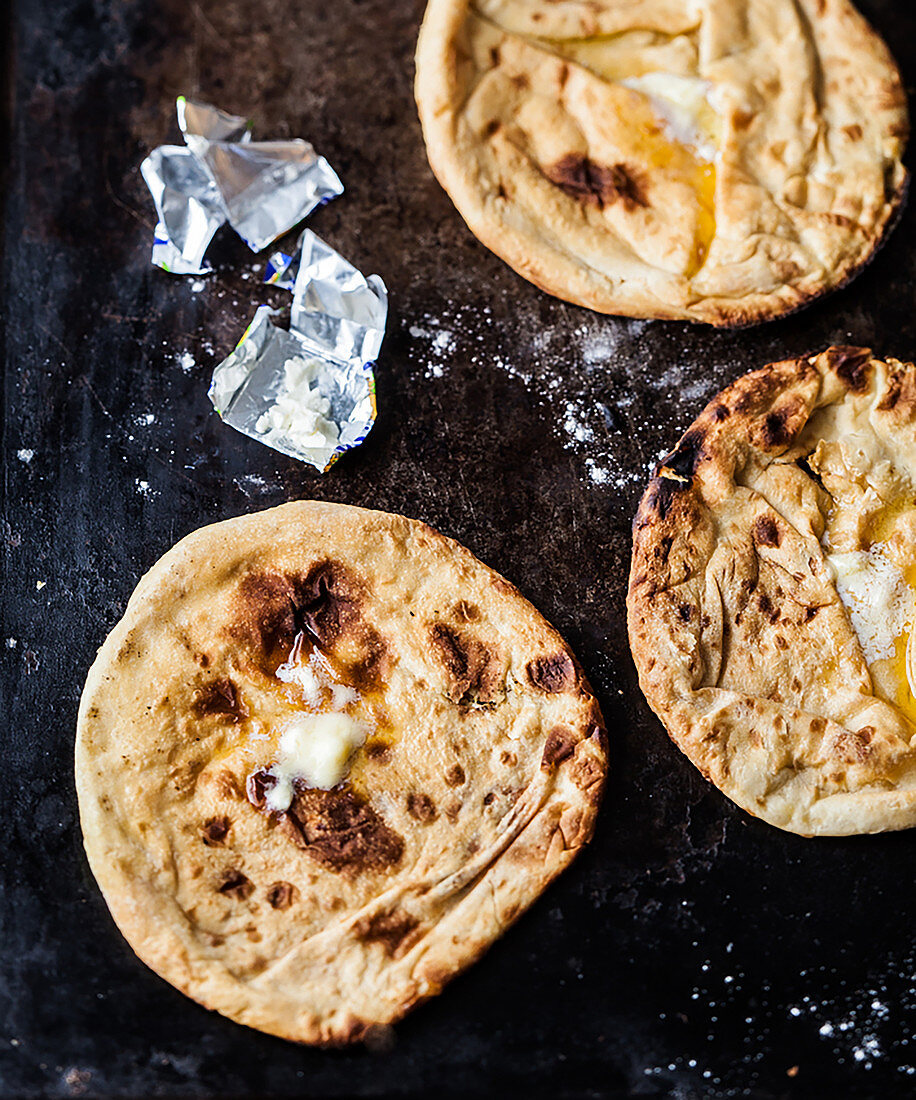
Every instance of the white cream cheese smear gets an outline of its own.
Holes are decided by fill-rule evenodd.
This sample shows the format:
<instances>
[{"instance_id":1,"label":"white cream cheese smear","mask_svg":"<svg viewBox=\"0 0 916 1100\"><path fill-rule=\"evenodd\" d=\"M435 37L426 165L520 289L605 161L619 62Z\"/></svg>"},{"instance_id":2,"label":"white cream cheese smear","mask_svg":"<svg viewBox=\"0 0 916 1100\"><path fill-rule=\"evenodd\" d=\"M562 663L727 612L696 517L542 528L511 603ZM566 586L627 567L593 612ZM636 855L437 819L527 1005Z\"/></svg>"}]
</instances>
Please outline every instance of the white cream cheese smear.
<instances>
[{"instance_id":1,"label":"white cream cheese smear","mask_svg":"<svg viewBox=\"0 0 916 1100\"><path fill-rule=\"evenodd\" d=\"M710 162L715 159L716 145L717 116L709 101L710 83L698 78L680 76L664 72L650 72L641 76L624 79L620 84L646 96L652 104L653 108L665 124L670 136L675 140L694 149L702 160Z\"/></svg>"},{"instance_id":2,"label":"white cream cheese smear","mask_svg":"<svg viewBox=\"0 0 916 1100\"><path fill-rule=\"evenodd\" d=\"M825 559L831 569L838 593L849 614L850 621L868 663L894 657L896 638L910 630L916 620L916 597L906 582L902 571L887 555L882 544L876 543L869 550L828 554Z\"/></svg>"},{"instance_id":3,"label":"white cream cheese smear","mask_svg":"<svg viewBox=\"0 0 916 1100\"><path fill-rule=\"evenodd\" d=\"M294 780L302 778L309 786L327 790L337 785L347 775L351 756L365 741L369 731L367 725L344 713L296 715L285 727L280 738L280 759L267 770L277 781L264 797L270 810L285 812L292 802L294 791Z\"/></svg>"},{"instance_id":4,"label":"white cream cheese smear","mask_svg":"<svg viewBox=\"0 0 916 1100\"><path fill-rule=\"evenodd\" d=\"M315 383L321 368L319 361L296 356L287 360L284 365L283 387L273 405L256 420L255 429L263 438L265 443L286 442L300 449L336 447L339 437L338 425L329 419L330 401L321 395Z\"/></svg>"}]
</instances>

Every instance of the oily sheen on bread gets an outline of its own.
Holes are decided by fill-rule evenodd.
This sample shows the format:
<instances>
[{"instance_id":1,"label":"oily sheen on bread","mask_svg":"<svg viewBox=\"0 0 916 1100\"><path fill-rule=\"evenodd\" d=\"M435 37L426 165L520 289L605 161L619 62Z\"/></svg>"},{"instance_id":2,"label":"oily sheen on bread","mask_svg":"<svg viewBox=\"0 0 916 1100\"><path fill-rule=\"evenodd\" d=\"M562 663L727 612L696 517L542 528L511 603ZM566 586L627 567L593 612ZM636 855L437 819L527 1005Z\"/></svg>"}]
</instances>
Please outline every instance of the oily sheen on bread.
<instances>
[{"instance_id":1,"label":"oily sheen on bread","mask_svg":"<svg viewBox=\"0 0 916 1100\"><path fill-rule=\"evenodd\" d=\"M916 704L906 662L916 608L916 366L873 357L869 349L843 347L770 365L740 378L712 401L656 470L637 512L628 599L629 637L643 692L676 743L711 782L745 810L783 829L806 835L838 835L907 828L916 824Z\"/></svg>"},{"instance_id":2,"label":"oily sheen on bread","mask_svg":"<svg viewBox=\"0 0 916 1100\"><path fill-rule=\"evenodd\" d=\"M603 721L579 666L559 635L511 585L452 540L409 518L340 505L300 501L205 527L179 541L142 579L89 673L80 708L75 770L86 853L116 923L140 958L184 993L241 1023L297 1041L332 1045L364 1038L439 991L449 978L476 959L531 903L590 838L606 772ZM316 722L326 710L363 732L342 779L329 790L295 779L282 812L270 807L281 786L275 774L290 721Z\"/></svg>"},{"instance_id":3,"label":"oily sheen on bread","mask_svg":"<svg viewBox=\"0 0 916 1100\"><path fill-rule=\"evenodd\" d=\"M417 48L416 96L431 167L473 233L520 274L553 295L604 313L699 321L721 326L744 325L784 314L848 280L871 256L903 201L907 174L900 160L908 128L905 97L891 53L847 0L430 0Z\"/></svg>"}]
</instances>

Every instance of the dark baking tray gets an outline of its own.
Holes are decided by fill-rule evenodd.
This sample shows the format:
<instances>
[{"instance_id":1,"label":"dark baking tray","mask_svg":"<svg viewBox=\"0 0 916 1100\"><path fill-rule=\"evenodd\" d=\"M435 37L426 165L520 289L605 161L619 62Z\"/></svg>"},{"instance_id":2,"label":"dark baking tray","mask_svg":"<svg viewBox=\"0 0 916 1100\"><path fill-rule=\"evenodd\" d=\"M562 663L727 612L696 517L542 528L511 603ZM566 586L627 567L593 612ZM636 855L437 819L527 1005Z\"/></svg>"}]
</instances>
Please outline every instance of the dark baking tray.
<instances>
[{"instance_id":1,"label":"dark baking tray","mask_svg":"<svg viewBox=\"0 0 916 1100\"><path fill-rule=\"evenodd\" d=\"M784 321L735 333L602 318L547 297L515 275L473 239L428 170L410 90L420 3L388 0L18 0L10 17L4 253L4 696L0 1079L2 1097L307 1096L888 1096L914 1093L916 833L816 842L784 834L737 811L672 746L637 690L623 618L631 519L649 465L723 384L760 363L842 341L906 358L916 356L916 208L911 205L886 247L852 286ZM202 524L297 497L319 497L407 513L457 538L510 579L568 636L597 690L610 728L614 764L594 842L586 854L482 961L398 1028L391 1049L320 1053L240 1028L182 997L139 963L116 931L82 856L71 763L76 708L85 671L143 571L179 537ZM188 90L256 119L263 136L309 136L341 174L348 192L311 219L312 227L365 271L381 272L391 291L390 327L378 370L380 418L367 443L322 478L222 426L205 398L210 367L232 347L259 302L289 300L262 287L247 249L229 234L214 247L219 269L200 289L149 266L153 213L136 168L151 146L177 137L171 101ZM862 6L898 53L908 85L916 72L916 8L903 0L870 0Z\"/></svg>"}]
</instances>

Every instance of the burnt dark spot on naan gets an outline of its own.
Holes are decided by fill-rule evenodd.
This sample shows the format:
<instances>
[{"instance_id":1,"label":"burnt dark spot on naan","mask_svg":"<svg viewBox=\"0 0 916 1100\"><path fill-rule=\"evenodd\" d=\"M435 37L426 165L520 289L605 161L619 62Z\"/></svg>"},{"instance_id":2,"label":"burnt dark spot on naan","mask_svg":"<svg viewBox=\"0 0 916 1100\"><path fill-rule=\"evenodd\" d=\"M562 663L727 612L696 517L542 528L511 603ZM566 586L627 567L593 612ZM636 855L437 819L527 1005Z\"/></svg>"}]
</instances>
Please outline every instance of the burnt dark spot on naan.
<instances>
[{"instance_id":1,"label":"burnt dark spot on naan","mask_svg":"<svg viewBox=\"0 0 916 1100\"><path fill-rule=\"evenodd\" d=\"M461 764L455 763L444 776L446 784L452 787L460 786L465 783L466 779L465 771Z\"/></svg>"},{"instance_id":2,"label":"burnt dark spot on naan","mask_svg":"<svg viewBox=\"0 0 916 1100\"><path fill-rule=\"evenodd\" d=\"M526 673L531 684L536 688L548 694L556 694L572 690L576 686L577 678L573 661L566 653L561 652L530 660L526 667Z\"/></svg>"},{"instance_id":3,"label":"burnt dark spot on naan","mask_svg":"<svg viewBox=\"0 0 916 1100\"><path fill-rule=\"evenodd\" d=\"M357 937L365 942L381 944L388 955L393 956L402 953L408 939L417 927L419 922L416 918L409 914L395 910L363 918L354 924L354 932Z\"/></svg>"},{"instance_id":4,"label":"burnt dark spot on naan","mask_svg":"<svg viewBox=\"0 0 916 1100\"><path fill-rule=\"evenodd\" d=\"M289 809L280 815L281 828L289 840L323 866L333 871L353 873L384 870L396 866L401 860L404 849L404 839L386 824L384 820L364 798L346 787L327 790L309 788L297 781ZM277 782L272 775L262 769L249 775L247 786L249 799L257 809L267 812L266 795Z\"/></svg>"},{"instance_id":5,"label":"burnt dark spot on naan","mask_svg":"<svg viewBox=\"0 0 916 1100\"><path fill-rule=\"evenodd\" d=\"M291 578L283 574L268 572L250 572L239 583L236 616L230 632L252 648L260 662L269 665L272 672L286 657L292 648L298 629L296 611L296 590Z\"/></svg>"},{"instance_id":6,"label":"burnt dark spot on naan","mask_svg":"<svg viewBox=\"0 0 916 1100\"><path fill-rule=\"evenodd\" d=\"M753 526L753 537L756 544L768 547L779 548L781 541L781 533L778 525L773 517L767 515L763 515L758 517Z\"/></svg>"},{"instance_id":7,"label":"burnt dark spot on naan","mask_svg":"<svg viewBox=\"0 0 916 1100\"><path fill-rule=\"evenodd\" d=\"M293 885L284 881L279 881L272 884L268 889L266 895L268 903L275 910L285 910L295 903L298 893Z\"/></svg>"},{"instance_id":8,"label":"burnt dark spot on naan","mask_svg":"<svg viewBox=\"0 0 916 1100\"><path fill-rule=\"evenodd\" d=\"M429 627L429 637L435 654L447 674L449 682L446 694L451 701L460 705L468 705L474 702L485 703L496 701L502 680L502 669L496 653L478 638L460 631L442 622L436 622Z\"/></svg>"},{"instance_id":9,"label":"burnt dark spot on naan","mask_svg":"<svg viewBox=\"0 0 916 1100\"><path fill-rule=\"evenodd\" d=\"M869 367L872 358L871 350L867 348L844 346L833 346L825 352L829 366L853 393L863 393L868 389L871 371Z\"/></svg>"},{"instance_id":10,"label":"burnt dark spot on naan","mask_svg":"<svg viewBox=\"0 0 916 1100\"><path fill-rule=\"evenodd\" d=\"M620 163L610 166L601 165L578 153L569 153L543 169L547 178L567 194L586 205L596 206L601 208L619 201L628 212L648 205L641 175L634 168Z\"/></svg>"},{"instance_id":11,"label":"burnt dark spot on naan","mask_svg":"<svg viewBox=\"0 0 916 1100\"><path fill-rule=\"evenodd\" d=\"M201 717L216 716L225 718L234 724L249 716L249 709L241 700L237 686L229 677L210 680L195 691L192 700L192 707L196 716Z\"/></svg>"},{"instance_id":12,"label":"burnt dark spot on naan","mask_svg":"<svg viewBox=\"0 0 916 1100\"><path fill-rule=\"evenodd\" d=\"M225 814L208 819L201 828L201 838L206 845L211 846L221 845L225 839L231 826L231 820Z\"/></svg>"},{"instance_id":13,"label":"burnt dark spot on naan","mask_svg":"<svg viewBox=\"0 0 916 1100\"><path fill-rule=\"evenodd\" d=\"M221 882L217 889L219 893L238 901L246 900L254 892L254 884L240 870L232 869L225 873Z\"/></svg>"},{"instance_id":14,"label":"burnt dark spot on naan","mask_svg":"<svg viewBox=\"0 0 916 1100\"><path fill-rule=\"evenodd\" d=\"M389 826L365 799L348 789L327 791L303 788L297 790L286 817L294 842L320 864L334 871L360 872L386 870L400 863L405 847L403 838Z\"/></svg>"},{"instance_id":15,"label":"burnt dark spot on naan","mask_svg":"<svg viewBox=\"0 0 916 1100\"><path fill-rule=\"evenodd\" d=\"M424 824L432 823L439 815L434 800L428 795L424 793L412 792L407 795L406 801L408 813L415 819Z\"/></svg>"},{"instance_id":16,"label":"burnt dark spot on naan","mask_svg":"<svg viewBox=\"0 0 916 1100\"><path fill-rule=\"evenodd\" d=\"M571 756L578 740L571 731L563 727L559 726L551 730L548 735L542 755L541 768L547 770L555 767Z\"/></svg>"},{"instance_id":17,"label":"burnt dark spot on naan","mask_svg":"<svg viewBox=\"0 0 916 1100\"><path fill-rule=\"evenodd\" d=\"M230 633L248 643L261 667L272 674L289 657L298 638L304 636L307 641L320 647L325 654L338 661L345 676L357 690L372 690L381 687L387 667L388 647L379 632L364 618L367 588L354 572L339 562L324 560L313 565L304 574L252 572L242 579L238 588L237 616Z\"/></svg>"}]
</instances>

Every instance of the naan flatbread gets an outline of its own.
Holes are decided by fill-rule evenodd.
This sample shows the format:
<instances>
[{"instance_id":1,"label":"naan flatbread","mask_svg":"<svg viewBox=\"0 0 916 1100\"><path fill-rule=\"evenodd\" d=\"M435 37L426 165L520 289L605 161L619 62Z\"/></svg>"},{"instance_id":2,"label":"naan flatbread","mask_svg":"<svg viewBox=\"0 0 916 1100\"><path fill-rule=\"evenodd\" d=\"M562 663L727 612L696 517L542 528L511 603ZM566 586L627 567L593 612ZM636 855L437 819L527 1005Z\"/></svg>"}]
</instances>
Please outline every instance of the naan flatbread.
<instances>
[{"instance_id":1,"label":"naan flatbread","mask_svg":"<svg viewBox=\"0 0 916 1100\"><path fill-rule=\"evenodd\" d=\"M208 526L184 538L144 576L89 673L80 709L75 768L86 852L115 920L138 957L184 993L242 1023L301 1042L329 1044L358 1040L398 1018L473 961L522 913L590 838L605 776L606 760L602 717L578 664L560 637L513 587L456 543L404 517L333 504L302 502ZM311 768L345 766L330 790L289 772L289 751L298 744Z\"/></svg>"},{"instance_id":2,"label":"naan flatbread","mask_svg":"<svg viewBox=\"0 0 916 1100\"><path fill-rule=\"evenodd\" d=\"M707 778L743 809L783 829L806 835L840 835L906 828L916 824L916 706L913 656L916 619L916 366L873 357L869 349L841 347L817 355L776 363L742 377L713 400L656 470L636 515L628 603L629 636L641 687L673 739Z\"/></svg>"},{"instance_id":3,"label":"naan flatbread","mask_svg":"<svg viewBox=\"0 0 916 1100\"><path fill-rule=\"evenodd\" d=\"M849 280L870 258L901 206L908 176L900 160L908 131L905 93L890 51L847 0L430 0L418 43L416 95L431 167L476 237L523 276L559 298L606 313L699 321L721 326L744 325L787 313Z\"/></svg>"}]
</instances>

